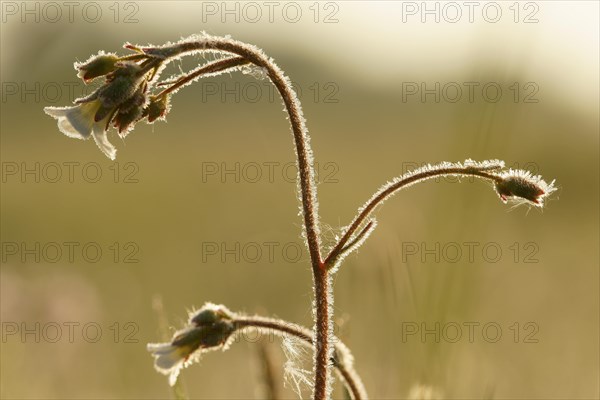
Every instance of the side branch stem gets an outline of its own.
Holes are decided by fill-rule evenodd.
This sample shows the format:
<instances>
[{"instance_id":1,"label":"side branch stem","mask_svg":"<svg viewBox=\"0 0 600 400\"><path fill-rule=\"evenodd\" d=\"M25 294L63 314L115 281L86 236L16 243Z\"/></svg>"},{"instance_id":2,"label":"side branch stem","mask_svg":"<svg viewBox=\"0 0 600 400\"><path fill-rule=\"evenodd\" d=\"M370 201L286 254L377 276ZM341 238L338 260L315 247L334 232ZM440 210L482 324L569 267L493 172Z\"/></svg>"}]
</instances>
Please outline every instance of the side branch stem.
<instances>
[{"instance_id":1,"label":"side branch stem","mask_svg":"<svg viewBox=\"0 0 600 400\"><path fill-rule=\"evenodd\" d=\"M462 176L472 176L488 180L497 181L501 179L496 175L482 170L474 169L471 165L464 167L441 168L429 170L414 174L385 186L365 205L341 238L326 258L325 263L330 267L334 265L341 253L352 236L368 217L376 207L397 192L405 187L417 182L440 176L451 176L455 175Z\"/></svg>"}]
</instances>

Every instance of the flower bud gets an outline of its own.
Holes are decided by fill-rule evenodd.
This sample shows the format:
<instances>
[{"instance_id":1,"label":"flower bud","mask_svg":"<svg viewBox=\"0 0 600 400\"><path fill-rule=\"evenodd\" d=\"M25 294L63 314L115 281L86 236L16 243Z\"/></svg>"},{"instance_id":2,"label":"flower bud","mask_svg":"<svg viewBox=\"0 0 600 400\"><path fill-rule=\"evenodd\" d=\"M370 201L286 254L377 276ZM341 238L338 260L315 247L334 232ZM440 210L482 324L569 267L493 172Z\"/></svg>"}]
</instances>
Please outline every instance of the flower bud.
<instances>
[{"instance_id":1,"label":"flower bud","mask_svg":"<svg viewBox=\"0 0 600 400\"><path fill-rule=\"evenodd\" d=\"M199 327L204 326L208 326L220 321L229 321L233 319L235 315L228 309L222 305L215 305L211 303L206 303L201 309L191 315L190 314L189 324Z\"/></svg>"},{"instance_id":2,"label":"flower bud","mask_svg":"<svg viewBox=\"0 0 600 400\"><path fill-rule=\"evenodd\" d=\"M75 63L75 67L79 70L78 76L86 82L86 83L98 77L106 75L115 70L116 64L119 59L116 55L99 53L98 55L90 58L87 62L79 64Z\"/></svg>"},{"instance_id":3,"label":"flower bud","mask_svg":"<svg viewBox=\"0 0 600 400\"><path fill-rule=\"evenodd\" d=\"M164 116L169 112L170 108L170 95L166 95L158 98L151 99L148 105L144 110L143 116L148 118L148 122L151 123L158 119L164 119Z\"/></svg>"},{"instance_id":4,"label":"flower bud","mask_svg":"<svg viewBox=\"0 0 600 400\"><path fill-rule=\"evenodd\" d=\"M129 99L135 92L138 88L140 78L138 74L141 69L137 64L131 63L123 63L121 62L117 64L118 68L112 72L107 77L107 83L99 89L98 96L104 103L112 105L118 105Z\"/></svg>"},{"instance_id":5,"label":"flower bud","mask_svg":"<svg viewBox=\"0 0 600 400\"><path fill-rule=\"evenodd\" d=\"M235 332L235 326L231 321L219 320L212 324L191 328L178 335L173 339L171 345L178 347L189 346L194 350L199 349L211 349L220 347L225 345L230 337Z\"/></svg>"},{"instance_id":6,"label":"flower bud","mask_svg":"<svg viewBox=\"0 0 600 400\"><path fill-rule=\"evenodd\" d=\"M146 101L145 87L140 87L132 97L119 106L119 108L114 118L114 125L118 130L120 136L125 137L133 126L133 124L141 118L143 114L143 107Z\"/></svg>"},{"instance_id":7,"label":"flower bud","mask_svg":"<svg viewBox=\"0 0 600 400\"><path fill-rule=\"evenodd\" d=\"M501 199L505 203L510 200L517 201L525 201L537 207L542 207L545 198L557 189L554 186L554 181L549 184L544 181L540 176L533 176L530 172L521 170L512 170L512 169L500 175L500 179L495 182L495 189Z\"/></svg>"},{"instance_id":8,"label":"flower bud","mask_svg":"<svg viewBox=\"0 0 600 400\"><path fill-rule=\"evenodd\" d=\"M114 125L117 129L120 137L125 138L134 124L142 115L142 110L137 107L133 107L129 111L125 112L120 111L115 115L114 120Z\"/></svg>"}]
</instances>

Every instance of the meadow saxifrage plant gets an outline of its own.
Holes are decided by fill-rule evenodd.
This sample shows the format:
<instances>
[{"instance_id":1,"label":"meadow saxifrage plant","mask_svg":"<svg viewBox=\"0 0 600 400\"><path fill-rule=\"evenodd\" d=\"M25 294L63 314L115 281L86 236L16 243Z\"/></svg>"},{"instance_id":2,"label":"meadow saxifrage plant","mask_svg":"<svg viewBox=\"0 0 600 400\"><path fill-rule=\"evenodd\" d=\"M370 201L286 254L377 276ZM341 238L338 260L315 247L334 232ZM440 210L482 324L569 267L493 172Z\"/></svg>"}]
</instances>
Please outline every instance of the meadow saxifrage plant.
<instances>
[{"instance_id":1,"label":"meadow saxifrage plant","mask_svg":"<svg viewBox=\"0 0 600 400\"><path fill-rule=\"evenodd\" d=\"M191 314L187 326L176 333L169 343L149 344L148 349L154 357L156 370L169 376L170 385L174 385L181 370L207 351L228 348L236 334L246 329L264 330L302 342L314 350L312 378L310 382L315 400L330 399L332 387L332 368L337 372L353 399L367 399L366 391L354 367L350 351L333 336L333 302L332 277L341 265L345 257L360 247L377 226L373 213L382 203L402 189L429 179L445 176L474 177L490 182L501 201L543 207L545 199L555 190L554 181L549 183L527 171L506 169L502 161L494 160L479 162L468 160L457 163L445 162L420 168L396 178L382 186L358 211L352 222L344 228L336 243L328 249L322 248L312 151L308 133L300 104L289 79L277 65L259 49L254 46L225 37L218 37L202 34L159 46L138 46L127 43L124 47L133 53L119 58L116 54L100 52L84 63L75 64L79 76L86 82L101 78L105 82L89 96L75 100L75 106L60 108L46 107L45 112L58 120L58 127L67 136L85 140L92 136L103 154L114 160L117 152L106 136L110 128L115 127L122 139L142 120L151 123L165 118L170 108L171 96L183 87L203 78L234 71L250 72L254 75L267 77L276 87L288 113L294 140L298 166L298 191L300 195L304 237L309 251L313 275L314 304L314 326L312 331L285 321L260 317L251 317L231 312L225 306L208 304ZM184 56L194 54L213 54L213 60L189 72L161 82L160 75L167 64Z\"/></svg>"}]
</instances>

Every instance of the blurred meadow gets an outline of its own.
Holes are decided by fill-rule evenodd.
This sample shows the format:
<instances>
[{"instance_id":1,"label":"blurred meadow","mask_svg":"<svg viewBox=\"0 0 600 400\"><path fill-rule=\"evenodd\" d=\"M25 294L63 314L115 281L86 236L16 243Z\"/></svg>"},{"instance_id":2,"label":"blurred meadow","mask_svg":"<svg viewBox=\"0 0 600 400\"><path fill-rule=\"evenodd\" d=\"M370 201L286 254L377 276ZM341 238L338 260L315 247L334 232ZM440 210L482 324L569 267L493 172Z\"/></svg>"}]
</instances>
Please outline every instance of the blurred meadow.
<instances>
[{"instance_id":1,"label":"blurred meadow","mask_svg":"<svg viewBox=\"0 0 600 400\"><path fill-rule=\"evenodd\" d=\"M527 168L559 186L543 211L503 205L487 184L465 180L434 180L401 192L378 211L378 228L357 254L350 256L335 277L336 332L354 352L357 367L372 399L436 398L477 399L590 399L599 397L599 5L590 1L496 2L500 16L485 2L477 3L470 23L467 5L456 3L461 17L443 1L426 3L437 15L424 13L422 2L75 2L71 13L63 3L2 2L0 155L2 160L0 310L2 324L0 396L6 399L160 399L173 397L166 378L155 371L145 343L162 341L187 320L187 311L208 302L222 303L232 310L275 316L312 327L310 260L300 236L292 138L281 101L266 80L238 73L203 80L175 94L167 123L141 124L124 140L109 134L118 151L115 163L106 158L93 143L69 139L43 111L44 106L65 106L91 90L78 80L72 64L102 50L124 54L124 42L161 44L204 31L258 45L289 75L299 91L318 167L320 210L326 244L382 183L415 167L440 161L502 159L511 167ZM190 399L259 399L265 397L257 343L245 337L224 353L212 353L182 372L182 386ZM169 67L163 77L193 68L205 59L193 55ZM271 345L280 375L286 360L276 339ZM283 390L285 398L296 398L289 384ZM335 398L344 398L336 383Z\"/></svg>"}]
</instances>

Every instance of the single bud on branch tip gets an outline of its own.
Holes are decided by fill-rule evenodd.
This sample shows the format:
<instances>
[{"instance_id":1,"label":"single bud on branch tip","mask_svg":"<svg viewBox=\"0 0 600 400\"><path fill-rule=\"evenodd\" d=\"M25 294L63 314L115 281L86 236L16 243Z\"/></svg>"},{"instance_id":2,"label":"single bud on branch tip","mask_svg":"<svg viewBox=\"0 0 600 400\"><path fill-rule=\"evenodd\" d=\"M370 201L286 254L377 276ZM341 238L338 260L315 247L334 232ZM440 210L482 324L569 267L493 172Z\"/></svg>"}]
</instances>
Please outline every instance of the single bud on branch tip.
<instances>
[{"instance_id":1,"label":"single bud on branch tip","mask_svg":"<svg viewBox=\"0 0 600 400\"><path fill-rule=\"evenodd\" d=\"M538 207L543 207L545 199L556 190L554 184L554 180L548 184L539 176L535 176L528 171L520 170L514 170L510 169L499 174L499 179L495 183L495 189L500 198L504 203L511 202L521 203L523 202Z\"/></svg>"}]
</instances>

